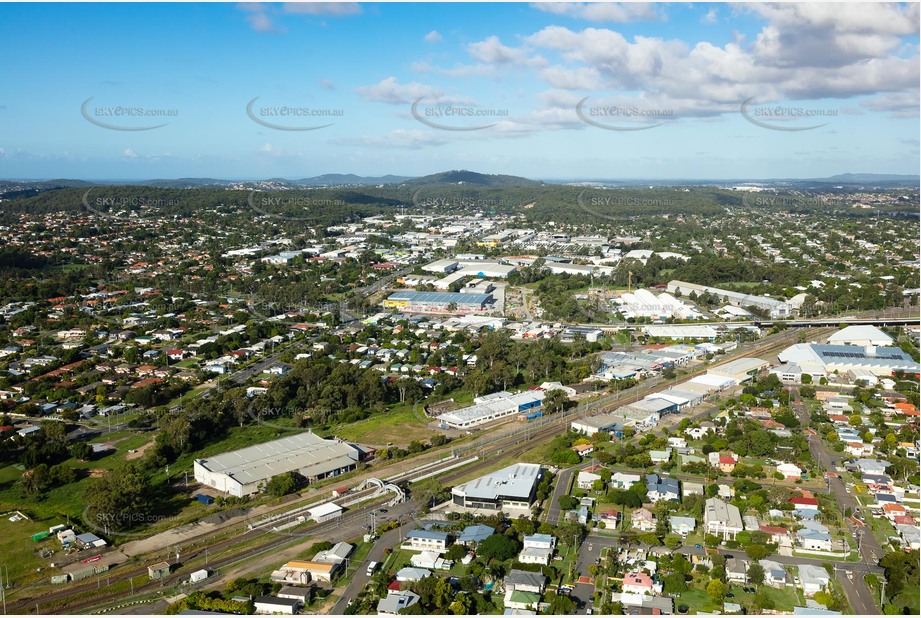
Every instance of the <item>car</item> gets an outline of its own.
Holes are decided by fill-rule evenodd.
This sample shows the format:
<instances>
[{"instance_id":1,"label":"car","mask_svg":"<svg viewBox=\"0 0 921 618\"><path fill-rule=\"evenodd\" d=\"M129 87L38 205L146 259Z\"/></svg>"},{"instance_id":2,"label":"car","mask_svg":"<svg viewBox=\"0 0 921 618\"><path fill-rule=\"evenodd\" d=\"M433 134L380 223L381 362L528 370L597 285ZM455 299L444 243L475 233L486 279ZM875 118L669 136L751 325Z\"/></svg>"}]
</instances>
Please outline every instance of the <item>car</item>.
<instances>
[{"instance_id":1,"label":"car","mask_svg":"<svg viewBox=\"0 0 921 618\"><path fill-rule=\"evenodd\" d=\"M591 615L593 612L593 611L592 607L588 607L590 608L587 608L586 613L587 615Z\"/></svg>"},{"instance_id":2,"label":"car","mask_svg":"<svg viewBox=\"0 0 921 618\"><path fill-rule=\"evenodd\" d=\"M387 513L388 511L389 510L385 508L381 508L377 511L380 513Z\"/></svg>"},{"instance_id":3,"label":"car","mask_svg":"<svg viewBox=\"0 0 921 618\"><path fill-rule=\"evenodd\" d=\"M703 546L700 544L695 544L694 548L695 547L697 549L701 549Z\"/></svg>"}]
</instances>

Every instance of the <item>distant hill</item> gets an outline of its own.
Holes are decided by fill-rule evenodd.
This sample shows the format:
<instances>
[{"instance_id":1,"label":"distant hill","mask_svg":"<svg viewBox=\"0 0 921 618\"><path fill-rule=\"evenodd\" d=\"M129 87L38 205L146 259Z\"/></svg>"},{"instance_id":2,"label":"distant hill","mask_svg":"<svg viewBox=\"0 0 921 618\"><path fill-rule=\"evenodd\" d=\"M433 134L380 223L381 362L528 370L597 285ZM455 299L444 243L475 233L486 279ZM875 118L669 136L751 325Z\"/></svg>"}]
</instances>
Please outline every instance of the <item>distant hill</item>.
<instances>
[{"instance_id":1,"label":"distant hill","mask_svg":"<svg viewBox=\"0 0 921 618\"><path fill-rule=\"evenodd\" d=\"M388 175L377 177L364 177L353 174L325 174L319 176L292 181L303 186L328 186L357 185L366 186L370 185L393 184L399 184L411 180L411 177Z\"/></svg>"},{"instance_id":2,"label":"distant hill","mask_svg":"<svg viewBox=\"0 0 921 618\"><path fill-rule=\"evenodd\" d=\"M824 178L818 178L812 180L826 182L834 182L842 184L869 184L884 183L888 184L897 183L905 183L918 184L921 180L921 176L915 175L882 174L860 173L845 173Z\"/></svg>"},{"instance_id":3,"label":"distant hill","mask_svg":"<svg viewBox=\"0 0 921 618\"><path fill-rule=\"evenodd\" d=\"M453 170L407 180L402 184L412 186L451 185L464 184L485 187L505 188L520 187L536 187L543 186L544 182L528 179L523 177L497 174L486 174L465 170Z\"/></svg>"}]
</instances>

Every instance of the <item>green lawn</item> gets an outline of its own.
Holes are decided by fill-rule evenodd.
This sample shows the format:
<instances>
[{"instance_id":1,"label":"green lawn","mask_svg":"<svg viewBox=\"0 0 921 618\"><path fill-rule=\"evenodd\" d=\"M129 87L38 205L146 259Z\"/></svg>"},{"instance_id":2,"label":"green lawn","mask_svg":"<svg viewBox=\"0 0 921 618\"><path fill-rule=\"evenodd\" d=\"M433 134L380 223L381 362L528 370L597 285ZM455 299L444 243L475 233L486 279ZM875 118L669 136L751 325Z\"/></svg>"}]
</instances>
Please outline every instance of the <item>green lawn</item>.
<instances>
[{"instance_id":1,"label":"green lawn","mask_svg":"<svg viewBox=\"0 0 921 618\"><path fill-rule=\"evenodd\" d=\"M360 443L383 446L389 443L399 446L405 446L414 440L426 440L436 433L427 427L427 421L421 405L404 404L394 407L383 414L375 415L365 420L333 427L331 433L347 440L352 440Z\"/></svg>"},{"instance_id":2,"label":"green lawn","mask_svg":"<svg viewBox=\"0 0 921 618\"><path fill-rule=\"evenodd\" d=\"M50 526L59 523L67 523L63 518L52 521L26 521L10 522L8 515L0 518L0 554L3 558L3 567L8 575L12 584L19 586L44 577L37 569L47 565L53 558L46 560L39 557L37 553L41 549L60 550L62 545L53 536L38 542L32 541L31 535L37 532L47 531ZM6 509L0 509L1 513L6 513Z\"/></svg>"},{"instance_id":3,"label":"green lawn","mask_svg":"<svg viewBox=\"0 0 921 618\"><path fill-rule=\"evenodd\" d=\"M714 600L711 596L702 590L697 590L691 589L674 596L675 611L682 604L689 606L689 613L711 613L722 610L722 605Z\"/></svg>"}]
</instances>

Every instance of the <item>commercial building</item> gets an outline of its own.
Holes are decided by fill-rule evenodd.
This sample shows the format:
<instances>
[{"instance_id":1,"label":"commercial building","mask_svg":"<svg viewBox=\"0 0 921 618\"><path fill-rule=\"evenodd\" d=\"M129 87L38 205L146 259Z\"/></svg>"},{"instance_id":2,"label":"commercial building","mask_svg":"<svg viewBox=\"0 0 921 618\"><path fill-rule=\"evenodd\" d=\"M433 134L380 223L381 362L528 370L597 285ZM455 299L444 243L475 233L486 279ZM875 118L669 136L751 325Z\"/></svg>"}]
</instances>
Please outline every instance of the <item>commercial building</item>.
<instances>
[{"instance_id":1,"label":"commercial building","mask_svg":"<svg viewBox=\"0 0 921 618\"><path fill-rule=\"evenodd\" d=\"M522 413L540 407L544 396L544 390L530 390L515 394L504 391L474 398L475 405L448 412L437 416L436 420L445 426L457 429L464 429L480 425L495 420Z\"/></svg>"},{"instance_id":2,"label":"commercial building","mask_svg":"<svg viewBox=\"0 0 921 618\"><path fill-rule=\"evenodd\" d=\"M461 293L445 292L428 292L398 291L391 294L383 303L384 308L395 308L408 313L465 313L482 312L489 309L493 300L492 294Z\"/></svg>"},{"instance_id":3,"label":"commercial building","mask_svg":"<svg viewBox=\"0 0 921 618\"><path fill-rule=\"evenodd\" d=\"M707 293L717 297L723 302L734 306L746 308L752 307L767 312L772 319L787 317L791 315L793 311L789 304L783 301L765 296L759 296L690 283L672 279L667 285L667 291L671 293L689 297L693 294L695 298Z\"/></svg>"},{"instance_id":4,"label":"commercial building","mask_svg":"<svg viewBox=\"0 0 921 618\"><path fill-rule=\"evenodd\" d=\"M360 457L360 449L341 441L323 439L309 431L303 433L225 453L213 457L194 460L194 474L197 481L231 495L239 497L259 492L264 484L274 476L294 471L311 481L339 475L354 470Z\"/></svg>"},{"instance_id":5,"label":"commercial building","mask_svg":"<svg viewBox=\"0 0 921 618\"><path fill-rule=\"evenodd\" d=\"M814 344L795 344L777 354L780 362L798 365L804 371L811 374L830 374L835 372L846 373L855 370L865 370L877 376L890 376L897 371L917 375L921 370L921 366L900 348L890 347Z\"/></svg>"},{"instance_id":6,"label":"commercial building","mask_svg":"<svg viewBox=\"0 0 921 618\"><path fill-rule=\"evenodd\" d=\"M760 371L770 366L769 362L756 358L739 358L708 370L708 374L723 377L730 378L737 383L740 383L751 380Z\"/></svg>"},{"instance_id":7,"label":"commercial building","mask_svg":"<svg viewBox=\"0 0 921 618\"><path fill-rule=\"evenodd\" d=\"M541 477L541 467L537 464L518 463L469 482L456 486L452 490L452 499L455 505L471 508L479 508L491 510L520 509L528 509L534 501L538 484Z\"/></svg>"},{"instance_id":8,"label":"commercial building","mask_svg":"<svg viewBox=\"0 0 921 618\"><path fill-rule=\"evenodd\" d=\"M571 422L571 428L575 431L583 433L589 436L593 436L597 433L615 431L618 429L623 429L623 418L612 415L601 414L596 416L580 418Z\"/></svg>"},{"instance_id":9,"label":"commercial building","mask_svg":"<svg viewBox=\"0 0 921 618\"><path fill-rule=\"evenodd\" d=\"M844 328L829 336L827 342L830 345L876 346L884 347L889 346L893 343L893 339L877 327L870 325L852 325Z\"/></svg>"}]
</instances>

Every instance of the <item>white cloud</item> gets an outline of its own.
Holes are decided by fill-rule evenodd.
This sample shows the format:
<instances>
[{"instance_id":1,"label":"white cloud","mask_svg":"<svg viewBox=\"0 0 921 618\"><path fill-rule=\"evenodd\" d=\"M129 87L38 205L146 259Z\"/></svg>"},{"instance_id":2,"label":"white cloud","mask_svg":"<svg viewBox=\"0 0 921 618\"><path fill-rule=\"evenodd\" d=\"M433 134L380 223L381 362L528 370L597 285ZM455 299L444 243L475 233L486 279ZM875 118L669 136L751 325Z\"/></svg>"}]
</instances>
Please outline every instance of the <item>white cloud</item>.
<instances>
[{"instance_id":1,"label":"white cloud","mask_svg":"<svg viewBox=\"0 0 921 618\"><path fill-rule=\"evenodd\" d=\"M325 89L330 90L335 90L336 88L334 83L330 80L325 79L321 79L318 83Z\"/></svg>"},{"instance_id":2,"label":"white cloud","mask_svg":"<svg viewBox=\"0 0 921 618\"><path fill-rule=\"evenodd\" d=\"M269 33L280 32L281 30L276 27L269 16L265 13L254 13L245 18L256 32Z\"/></svg>"},{"instance_id":3,"label":"white cloud","mask_svg":"<svg viewBox=\"0 0 921 618\"><path fill-rule=\"evenodd\" d=\"M531 6L539 11L581 19L589 21L600 22L605 21L622 23L645 20L657 20L659 17L654 4L636 2L624 3L610 2L600 3L577 3L550 2L546 3L535 3Z\"/></svg>"},{"instance_id":4,"label":"white cloud","mask_svg":"<svg viewBox=\"0 0 921 618\"><path fill-rule=\"evenodd\" d=\"M531 56L528 51L522 48L513 48L502 44L498 37L494 35L481 41L469 44L466 49L471 57L481 62L492 65L512 65L521 64L535 66L546 65L546 60L539 56Z\"/></svg>"},{"instance_id":5,"label":"white cloud","mask_svg":"<svg viewBox=\"0 0 921 618\"><path fill-rule=\"evenodd\" d=\"M129 159L138 159L138 154L131 148L126 148L123 152L123 157Z\"/></svg>"},{"instance_id":6,"label":"white cloud","mask_svg":"<svg viewBox=\"0 0 921 618\"><path fill-rule=\"evenodd\" d=\"M555 88L587 90L593 90L601 87L601 81L598 71L592 67L585 67L575 68L560 66L552 66L542 70L539 74L542 79Z\"/></svg>"},{"instance_id":7,"label":"white cloud","mask_svg":"<svg viewBox=\"0 0 921 618\"><path fill-rule=\"evenodd\" d=\"M716 9L710 9L701 19L701 23L710 24L717 22L717 13Z\"/></svg>"},{"instance_id":8,"label":"white cloud","mask_svg":"<svg viewBox=\"0 0 921 618\"><path fill-rule=\"evenodd\" d=\"M356 89L357 94L367 100L395 104L408 104L422 98L432 101L441 101L445 100L444 94L440 89L415 82L404 84L399 84L396 77L391 76L372 86L363 86Z\"/></svg>"},{"instance_id":9,"label":"white cloud","mask_svg":"<svg viewBox=\"0 0 921 618\"><path fill-rule=\"evenodd\" d=\"M362 14L362 8L360 4L352 2L292 2L294 3L284 3L283 8L286 13L297 14L332 16L344 16Z\"/></svg>"},{"instance_id":10,"label":"white cloud","mask_svg":"<svg viewBox=\"0 0 921 618\"><path fill-rule=\"evenodd\" d=\"M435 43L443 41L443 37L436 30L432 30L427 34L423 38L424 42Z\"/></svg>"}]
</instances>

